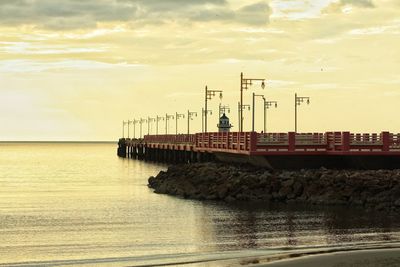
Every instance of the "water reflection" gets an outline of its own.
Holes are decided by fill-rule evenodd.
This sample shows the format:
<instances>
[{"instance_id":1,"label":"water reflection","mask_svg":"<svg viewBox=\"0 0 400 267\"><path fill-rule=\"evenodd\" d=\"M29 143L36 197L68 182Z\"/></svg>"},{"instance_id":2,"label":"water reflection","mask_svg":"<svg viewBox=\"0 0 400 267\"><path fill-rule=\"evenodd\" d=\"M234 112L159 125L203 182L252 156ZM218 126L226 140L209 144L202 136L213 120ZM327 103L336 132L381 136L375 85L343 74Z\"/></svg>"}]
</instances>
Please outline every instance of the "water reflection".
<instances>
[{"instance_id":1,"label":"water reflection","mask_svg":"<svg viewBox=\"0 0 400 267\"><path fill-rule=\"evenodd\" d=\"M400 218L348 209L322 209L315 207L239 203L202 202L155 194L147 186L147 179L166 166L119 158L115 157L115 145L64 144L42 145L23 144L0 147L0 264L13 262L66 260L132 257L146 259L160 257L176 258L186 254L219 253L227 251L252 250L281 247L316 246L349 243L399 240Z\"/></svg>"},{"instance_id":2,"label":"water reflection","mask_svg":"<svg viewBox=\"0 0 400 267\"><path fill-rule=\"evenodd\" d=\"M200 223L203 233L212 234L214 239L220 250L252 249L286 247L356 244L370 242L384 242L400 240L399 230L400 222L398 218L375 212L368 212L359 209L335 207L329 208L320 208L312 206L296 205L286 206L288 205L248 204L244 203L238 204L229 204L210 202L203 205Z\"/></svg>"}]
</instances>

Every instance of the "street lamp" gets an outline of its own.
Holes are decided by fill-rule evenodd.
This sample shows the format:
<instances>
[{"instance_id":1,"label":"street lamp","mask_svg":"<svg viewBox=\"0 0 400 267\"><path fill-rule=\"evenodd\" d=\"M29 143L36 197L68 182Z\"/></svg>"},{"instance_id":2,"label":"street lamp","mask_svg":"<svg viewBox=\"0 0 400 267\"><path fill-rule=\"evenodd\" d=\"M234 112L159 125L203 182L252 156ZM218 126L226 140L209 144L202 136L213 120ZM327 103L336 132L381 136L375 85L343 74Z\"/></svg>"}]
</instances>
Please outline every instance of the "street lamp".
<instances>
[{"instance_id":1,"label":"street lamp","mask_svg":"<svg viewBox=\"0 0 400 267\"><path fill-rule=\"evenodd\" d=\"M238 122L240 125L241 117L243 110L250 110L251 106L250 108L250 105L244 104L240 104L242 103L238 102Z\"/></svg>"},{"instance_id":2,"label":"street lamp","mask_svg":"<svg viewBox=\"0 0 400 267\"><path fill-rule=\"evenodd\" d=\"M220 104L219 107L219 118L224 114L226 114L226 112L230 113L230 107L228 105L224 105Z\"/></svg>"},{"instance_id":3,"label":"street lamp","mask_svg":"<svg viewBox=\"0 0 400 267\"><path fill-rule=\"evenodd\" d=\"M122 138L126 138L124 136L125 130L124 132L126 123L124 120L122 123L122 131L123 135L122 133Z\"/></svg>"},{"instance_id":4,"label":"street lamp","mask_svg":"<svg viewBox=\"0 0 400 267\"><path fill-rule=\"evenodd\" d=\"M244 88L246 91L253 83L253 81L261 81L261 88L264 89L265 87L265 79L257 78L244 78L243 73L241 73L241 77L240 84L241 84L240 89L240 101L239 103L240 107L242 107L243 103L243 92ZM244 108L239 108L239 131L242 132L243 132L243 119L244 121L243 113L243 109Z\"/></svg>"},{"instance_id":5,"label":"street lamp","mask_svg":"<svg viewBox=\"0 0 400 267\"><path fill-rule=\"evenodd\" d=\"M203 134L205 132L204 127L205 126L204 119L207 115L208 114L212 115L212 110L205 110L203 107L202 110L202 130Z\"/></svg>"},{"instance_id":6,"label":"street lamp","mask_svg":"<svg viewBox=\"0 0 400 267\"><path fill-rule=\"evenodd\" d=\"M164 118L157 115L156 118L155 122L156 120L156 135L158 135L159 129L158 131L159 127L159 122L162 120L164 120Z\"/></svg>"},{"instance_id":7,"label":"street lamp","mask_svg":"<svg viewBox=\"0 0 400 267\"><path fill-rule=\"evenodd\" d=\"M297 93L295 93L295 133L297 133L297 106L298 106L305 101L306 101L307 104L310 104L310 97L301 97L297 96Z\"/></svg>"},{"instance_id":8,"label":"street lamp","mask_svg":"<svg viewBox=\"0 0 400 267\"><path fill-rule=\"evenodd\" d=\"M264 103L264 133L266 133L266 126L267 122L266 124L267 116L267 109L268 109L273 106L277 109L278 103L277 101L268 101L264 98L263 97Z\"/></svg>"},{"instance_id":9,"label":"street lamp","mask_svg":"<svg viewBox=\"0 0 400 267\"><path fill-rule=\"evenodd\" d=\"M252 95L252 132L256 131L255 130L255 98L258 97L262 97L264 100L264 95L258 95L254 93Z\"/></svg>"},{"instance_id":10,"label":"street lamp","mask_svg":"<svg viewBox=\"0 0 400 267\"><path fill-rule=\"evenodd\" d=\"M142 118L139 120L140 128L140 134L139 138L143 137L142 136L142 124L146 122L147 122L147 120Z\"/></svg>"},{"instance_id":11,"label":"street lamp","mask_svg":"<svg viewBox=\"0 0 400 267\"><path fill-rule=\"evenodd\" d=\"M134 119L132 122L134 131L134 134L133 139L136 139L136 124L139 123L139 120Z\"/></svg>"},{"instance_id":12,"label":"street lamp","mask_svg":"<svg viewBox=\"0 0 400 267\"><path fill-rule=\"evenodd\" d=\"M166 126L165 131L166 136L168 133L168 122L170 119L174 119L174 115L170 115L166 114L165 119L165 128Z\"/></svg>"},{"instance_id":13,"label":"street lamp","mask_svg":"<svg viewBox=\"0 0 400 267\"><path fill-rule=\"evenodd\" d=\"M209 90L206 85L205 90L205 106L204 110L208 111L207 107L207 103L209 99L210 100L217 94L215 93L219 93L220 100L221 98L222 100L222 91L220 90ZM205 112L205 116L204 118L205 122L204 127L204 131L207 132L207 113L209 112Z\"/></svg>"},{"instance_id":14,"label":"street lamp","mask_svg":"<svg viewBox=\"0 0 400 267\"><path fill-rule=\"evenodd\" d=\"M130 133L130 124L133 122L129 120L127 121L128 129L128 134L127 138L129 139Z\"/></svg>"},{"instance_id":15,"label":"street lamp","mask_svg":"<svg viewBox=\"0 0 400 267\"><path fill-rule=\"evenodd\" d=\"M188 110L187 117L187 132L188 136L190 133L190 120L193 120L193 116L196 116L197 118L197 112L192 112Z\"/></svg>"},{"instance_id":16,"label":"street lamp","mask_svg":"<svg viewBox=\"0 0 400 267\"><path fill-rule=\"evenodd\" d=\"M147 122L148 131L148 135L150 135L150 126L151 122L153 122L157 119L155 118L148 117Z\"/></svg>"},{"instance_id":17,"label":"street lamp","mask_svg":"<svg viewBox=\"0 0 400 267\"><path fill-rule=\"evenodd\" d=\"M181 118L185 118L185 115L183 114L179 114L177 111L175 115L176 127L176 136L178 133L178 120Z\"/></svg>"}]
</instances>

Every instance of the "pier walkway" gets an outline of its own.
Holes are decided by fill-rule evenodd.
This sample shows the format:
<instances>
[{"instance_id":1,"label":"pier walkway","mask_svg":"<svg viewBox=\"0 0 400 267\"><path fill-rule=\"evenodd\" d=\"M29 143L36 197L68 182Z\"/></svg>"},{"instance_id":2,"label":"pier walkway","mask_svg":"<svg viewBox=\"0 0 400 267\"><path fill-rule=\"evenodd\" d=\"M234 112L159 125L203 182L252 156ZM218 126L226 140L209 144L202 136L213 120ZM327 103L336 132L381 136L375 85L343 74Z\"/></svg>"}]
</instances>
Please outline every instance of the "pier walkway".
<instances>
[{"instance_id":1,"label":"pier walkway","mask_svg":"<svg viewBox=\"0 0 400 267\"><path fill-rule=\"evenodd\" d=\"M383 132L379 134L358 134L347 132L303 133L280 133L233 132L229 133L201 133L188 135L184 134L172 135L147 135L142 139L124 139L127 146L135 146L142 145L147 148L185 151L206 152L210 153L217 152L251 155L356 155L400 155L400 134L395 134L387 132Z\"/></svg>"},{"instance_id":2,"label":"pier walkway","mask_svg":"<svg viewBox=\"0 0 400 267\"><path fill-rule=\"evenodd\" d=\"M245 157L258 158L262 157L270 159L276 158L280 159L293 157L302 158L317 158L337 156L348 157L355 157L384 158L390 156L400 160L400 134L385 132L371 134L343 132L309 133L273 133L241 132L218 133L207 133L168 135L146 135L141 139L120 139L119 144L118 155L122 157L128 157L158 161L176 162L201 161L215 156L232 158Z\"/></svg>"}]
</instances>

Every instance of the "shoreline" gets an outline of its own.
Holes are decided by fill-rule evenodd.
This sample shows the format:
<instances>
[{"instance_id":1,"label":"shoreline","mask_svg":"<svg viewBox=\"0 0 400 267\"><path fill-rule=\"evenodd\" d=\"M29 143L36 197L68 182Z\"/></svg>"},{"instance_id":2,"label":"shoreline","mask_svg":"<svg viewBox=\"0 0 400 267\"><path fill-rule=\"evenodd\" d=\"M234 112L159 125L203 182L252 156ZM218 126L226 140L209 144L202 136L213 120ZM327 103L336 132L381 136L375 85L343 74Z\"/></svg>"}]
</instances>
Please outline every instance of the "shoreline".
<instances>
[{"instance_id":1,"label":"shoreline","mask_svg":"<svg viewBox=\"0 0 400 267\"><path fill-rule=\"evenodd\" d=\"M307 248L291 250L286 251L282 250L270 254L266 253L248 253L248 255L231 258L215 260L211 260L189 263L182 263L183 266L189 266L193 267L202 266L206 262L208 267L222 266L280 267L340 267L395 267L400 266L400 244L388 244L388 246L378 246L342 247L335 247Z\"/></svg>"},{"instance_id":2,"label":"shoreline","mask_svg":"<svg viewBox=\"0 0 400 267\"><path fill-rule=\"evenodd\" d=\"M296 257L289 256L288 258L264 263L260 259L260 263L250 265L252 266L261 267L319 267L321 266L328 267L393 267L400 266L400 248L381 248L375 249L366 249L345 251L327 252L309 255L303 255Z\"/></svg>"},{"instance_id":3,"label":"shoreline","mask_svg":"<svg viewBox=\"0 0 400 267\"><path fill-rule=\"evenodd\" d=\"M291 203L318 205L327 206L349 206L362 207L368 210L373 210L398 213L400 209L400 170L337 170L324 168L307 170L303 169L298 171L278 170L274 171L246 166L236 166L218 163L195 163L197 164L175 165L170 166L166 172L162 171L155 177L149 177L148 186L154 189L155 193L166 194L189 199L208 200L213 200L229 202L239 201L252 202Z\"/></svg>"}]
</instances>

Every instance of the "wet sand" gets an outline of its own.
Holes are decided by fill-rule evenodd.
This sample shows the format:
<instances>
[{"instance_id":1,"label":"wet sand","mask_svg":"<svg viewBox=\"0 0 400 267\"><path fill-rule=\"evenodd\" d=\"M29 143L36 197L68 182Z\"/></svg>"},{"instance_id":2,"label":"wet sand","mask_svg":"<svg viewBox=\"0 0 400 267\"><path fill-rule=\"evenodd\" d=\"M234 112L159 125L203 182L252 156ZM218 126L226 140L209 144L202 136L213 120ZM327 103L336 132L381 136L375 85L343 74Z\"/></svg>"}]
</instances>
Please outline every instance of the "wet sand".
<instances>
[{"instance_id":1,"label":"wet sand","mask_svg":"<svg viewBox=\"0 0 400 267\"><path fill-rule=\"evenodd\" d=\"M251 266L264 267L314 267L321 267L319 266L328 267L396 267L400 266L400 251L399 247L394 249L381 249L367 250L344 252L337 252L333 253L308 256L268 263L263 263L260 260L260 264L251 264Z\"/></svg>"}]
</instances>

